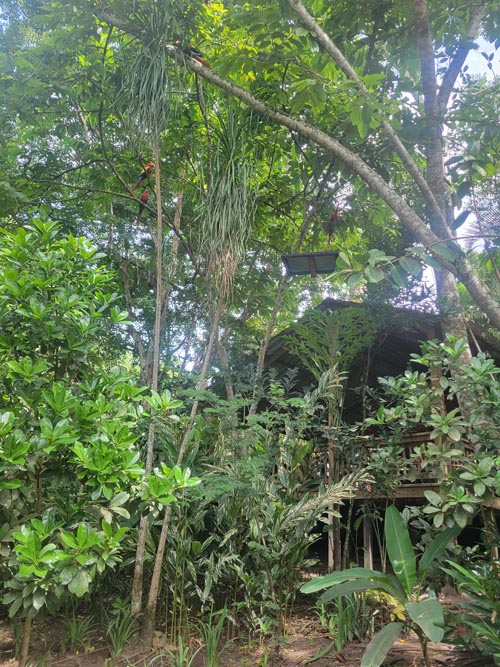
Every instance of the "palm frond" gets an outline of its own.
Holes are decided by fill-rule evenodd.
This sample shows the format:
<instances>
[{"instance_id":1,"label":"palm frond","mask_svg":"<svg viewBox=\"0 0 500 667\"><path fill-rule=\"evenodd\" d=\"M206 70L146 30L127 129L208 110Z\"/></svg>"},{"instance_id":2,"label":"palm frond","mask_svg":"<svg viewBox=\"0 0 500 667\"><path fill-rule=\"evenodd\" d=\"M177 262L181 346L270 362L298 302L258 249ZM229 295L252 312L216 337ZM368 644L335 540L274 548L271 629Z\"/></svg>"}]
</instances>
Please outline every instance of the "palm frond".
<instances>
[{"instance_id":1,"label":"palm frond","mask_svg":"<svg viewBox=\"0 0 500 667\"><path fill-rule=\"evenodd\" d=\"M481 246L500 245L500 192L484 193L475 197L475 205L474 210L475 216L475 220L468 224L467 233L467 244L469 248L479 250Z\"/></svg>"}]
</instances>

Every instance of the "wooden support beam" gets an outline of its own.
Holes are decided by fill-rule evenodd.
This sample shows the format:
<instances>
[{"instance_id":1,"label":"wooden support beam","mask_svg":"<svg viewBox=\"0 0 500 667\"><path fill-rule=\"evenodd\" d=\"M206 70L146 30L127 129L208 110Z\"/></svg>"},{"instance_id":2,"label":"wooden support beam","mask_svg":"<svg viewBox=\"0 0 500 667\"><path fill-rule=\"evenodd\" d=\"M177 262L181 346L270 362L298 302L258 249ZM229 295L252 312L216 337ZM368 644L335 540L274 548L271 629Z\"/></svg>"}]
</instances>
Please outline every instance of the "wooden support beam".
<instances>
[{"instance_id":1,"label":"wooden support beam","mask_svg":"<svg viewBox=\"0 0 500 667\"><path fill-rule=\"evenodd\" d=\"M373 531L371 519L366 513L363 518L363 546L364 558L363 556L364 567L369 569L373 569Z\"/></svg>"}]
</instances>

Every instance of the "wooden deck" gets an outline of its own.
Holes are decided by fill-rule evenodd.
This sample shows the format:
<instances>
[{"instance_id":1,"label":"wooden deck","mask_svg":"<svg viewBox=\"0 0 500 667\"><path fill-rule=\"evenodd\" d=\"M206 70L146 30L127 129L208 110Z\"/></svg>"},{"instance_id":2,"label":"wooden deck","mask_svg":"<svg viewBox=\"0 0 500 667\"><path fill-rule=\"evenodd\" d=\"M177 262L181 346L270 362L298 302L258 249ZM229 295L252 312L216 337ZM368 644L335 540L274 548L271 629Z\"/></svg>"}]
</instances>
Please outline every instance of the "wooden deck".
<instances>
[{"instance_id":1,"label":"wooden deck","mask_svg":"<svg viewBox=\"0 0 500 667\"><path fill-rule=\"evenodd\" d=\"M462 464L457 460L447 460L440 465L432 466L425 466L420 458L415 455L415 448L430 442L429 431L421 431L405 437L401 442L403 451L400 455L400 463L398 485L391 498L403 500L425 500L425 491L430 490L437 492L441 482L450 472ZM365 499L388 498L387 492L378 493L376 488L372 485L365 490L361 490L356 494L355 499ZM500 497L495 497L486 505L500 511ZM474 452L472 447L465 445L464 452L466 457L473 457ZM366 455L368 456L370 450L376 448L376 444L366 447Z\"/></svg>"}]
</instances>

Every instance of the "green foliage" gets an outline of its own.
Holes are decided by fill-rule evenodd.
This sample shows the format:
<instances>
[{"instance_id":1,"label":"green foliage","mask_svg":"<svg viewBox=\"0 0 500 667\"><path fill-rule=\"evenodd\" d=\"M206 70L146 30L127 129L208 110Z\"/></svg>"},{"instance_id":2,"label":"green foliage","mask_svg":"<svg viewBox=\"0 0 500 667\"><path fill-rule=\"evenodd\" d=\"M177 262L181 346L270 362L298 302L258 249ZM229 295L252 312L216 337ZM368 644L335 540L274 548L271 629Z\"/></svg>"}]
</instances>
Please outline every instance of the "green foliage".
<instances>
[{"instance_id":1,"label":"green foliage","mask_svg":"<svg viewBox=\"0 0 500 667\"><path fill-rule=\"evenodd\" d=\"M175 501L175 491L200 483L189 475L191 471L163 466L156 477L143 480L144 473L136 445L139 424L144 415L140 402L143 392L134 386L129 373L119 366L109 366L103 350L111 331L108 315L117 296L113 289L112 275L99 264L100 256L83 238L61 237L55 225L35 220L33 225L10 232L3 231L0 240L0 254L5 270L0 278L0 347L7 371L1 380L0 450L2 454L1 473L2 576L5 580L3 602L9 606L9 616L34 616L41 611L55 612L70 595L82 599L105 572L121 563L131 508L137 509L140 496L144 506ZM148 397L162 412L180 405L165 395Z\"/></svg>"},{"instance_id":2,"label":"green foliage","mask_svg":"<svg viewBox=\"0 0 500 667\"><path fill-rule=\"evenodd\" d=\"M106 637L112 658L115 659L119 657L132 638L136 630L136 620L132 615L130 609L130 603L126 600L118 599L113 602L113 608L108 619L108 624L106 630Z\"/></svg>"},{"instance_id":3,"label":"green foliage","mask_svg":"<svg viewBox=\"0 0 500 667\"><path fill-rule=\"evenodd\" d=\"M459 527L448 528L429 545L421 558L417 569L417 558L411 543L409 534L405 521L395 506L391 506L386 510L385 521L385 540L394 574L386 574L363 568L354 568L315 578L301 587L302 592L310 593L326 589L317 602L321 604L338 597L363 591L378 590L388 594L400 604L405 612L405 622L391 622L384 626L370 642L361 662L362 667L379 667L393 643L405 627L415 631L420 641L427 667L430 665L427 649L427 641L440 642L444 635L444 620L441 606L434 593L428 589L426 576L429 567L444 551L447 545L459 532Z\"/></svg>"},{"instance_id":4,"label":"green foliage","mask_svg":"<svg viewBox=\"0 0 500 667\"><path fill-rule=\"evenodd\" d=\"M326 132L364 163L430 229L422 191L395 152L382 125L388 119L422 174L426 172L428 105L420 104L421 75L413 19L405 3L311 1L307 6L353 68L359 81L346 73L287 3L130 0L105 3L5 2L1 19L0 74L6 102L0 111L0 196L9 245L2 246L0 288L0 352L5 370L0 382L0 495L2 578L14 581L19 567L47 591L46 602L59 605L70 587L77 593L93 586L105 562L115 567L127 538L112 540L150 508L154 542L158 507L198 480L175 468L175 449L184 423L171 413L181 406L163 388L149 397L134 384L139 372L147 378L154 304L152 254L157 243L168 271L162 314L161 379L176 395L196 382L188 368L198 368L213 313L206 249L212 247L212 267L233 278L233 299L221 317L220 352L228 351L227 387L252 392L251 375L240 372L243 357L253 358L274 305L274 292L281 281L280 254L291 249L325 250L324 227L333 205L341 212L331 245L340 252L337 284L295 280L284 292L275 327L287 325L297 312L327 292L345 298L407 294L408 276L418 285L424 263L457 259L457 246L444 240L430 248L401 226L392 208L351 171L352 166L311 143ZM180 526L166 570L186 573L187 597L206 606L228 582L236 600L245 597L257 623L268 628L288 583L272 570L274 558L291 570L304 559L300 501L301 483L311 483L315 459L307 426L320 419L308 399L286 397L273 382L268 397L274 407L243 427L237 418L245 412L245 398L215 406L225 415L218 422L209 396L195 437L203 462L217 463L212 486L197 504L199 516ZM445 368L439 389L433 388L427 370L386 384L391 397L369 424L390 435L370 463L372 473L392 487L408 469L397 463L400 436L425 423L433 437L414 453L424 470L444 477L441 500L428 504L435 526L467 522L498 488L498 390L491 361L479 357L462 375L462 386ZM496 178L499 152L497 86L470 74L465 65L441 116L452 151L447 162L447 192L456 207ZM380 329L361 308L337 334L343 361L329 376L333 359L322 338L330 323L312 321L295 345L321 384L314 400L341 404L344 367L368 349ZM441 82L458 50L473 44L468 32L475 3L429 5L429 23ZM150 154L151 137L159 142L165 237L155 239L154 224L134 229L137 204L126 190ZM305 139L296 128L286 132L228 100L236 84L311 131ZM477 413L441 416L432 405L446 391L459 392L465 387L477 396ZM159 426L153 476L144 480L138 446L150 418ZM213 74L229 77L224 94L190 70L187 47L201 48ZM498 12L487 2L479 30L492 39L498 31ZM180 201L183 205L179 237L170 234ZM478 258L477 268L494 275L491 258ZM165 579L176 601L181 586L166 573ZM50 225L54 220L72 233L61 239ZM98 553L95 535L108 544L109 555ZM217 386L219 361L209 360ZM180 240L177 260L173 262L173 238ZM268 582L265 567L276 577L276 590ZM32 221L34 209L51 223ZM249 461L239 460L239 452L248 445ZM186 554L185 570L174 559ZM215 527L212 543L204 535ZM471 443L476 457L465 456ZM123 285L113 284L115 271Z\"/></svg>"},{"instance_id":5,"label":"green foliage","mask_svg":"<svg viewBox=\"0 0 500 667\"><path fill-rule=\"evenodd\" d=\"M194 652L189 645L185 645L180 634L177 638L177 646L175 650L168 649L165 654L169 659L169 664L173 667L192 667L197 654L202 650L202 646L198 647ZM152 667L157 659L161 661L161 656L157 656L148 664Z\"/></svg>"},{"instance_id":6,"label":"green foliage","mask_svg":"<svg viewBox=\"0 0 500 667\"><path fill-rule=\"evenodd\" d=\"M470 563L465 567L449 560L443 569L451 578L464 597L458 601L459 612L453 615L450 623L453 640L461 645L480 651L483 655L494 656L500 659L500 639L498 631L498 616L500 612L500 571L497 562L482 562ZM461 628L460 632L454 636L454 630L457 626Z\"/></svg>"},{"instance_id":7,"label":"green foliage","mask_svg":"<svg viewBox=\"0 0 500 667\"><path fill-rule=\"evenodd\" d=\"M83 615L83 612L77 613L75 606L71 606L71 609L67 608L62 614L63 626L63 633L60 640L61 650L64 652L68 650L74 652L82 650L86 651L90 645L92 633L96 630L96 625L95 620L92 615Z\"/></svg>"},{"instance_id":8,"label":"green foliage","mask_svg":"<svg viewBox=\"0 0 500 667\"><path fill-rule=\"evenodd\" d=\"M206 667L219 667L222 655L232 642L230 641L222 642L223 633L225 624L230 618L229 611L225 608L215 612L211 609L207 618L200 620L197 624L198 630L204 646L204 658Z\"/></svg>"},{"instance_id":9,"label":"green foliage","mask_svg":"<svg viewBox=\"0 0 500 667\"><path fill-rule=\"evenodd\" d=\"M336 598L325 604L320 604L317 613L320 624L326 629L333 640L332 644L337 652L341 652L347 642L355 640L359 641L373 634L373 615L374 607L368 596L363 594L353 593L354 594Z\"/></svg>"},{"instance_id":10,"label":"green foliage","mask_svg":"<svg viewBox=\"0 0 500 667\"><path fill-rule=\"evenodd\" d=\"M317 538L317 523L323 520L332 502L338 503L352 494L354 486L362 476L353 475L325 490L318 477L323 462L315 453L309 431L317 408L315 401L289 397L285 386L275 380L271 385L269 410L253 415L246 426L236 426L225 401L220 401L204 392L205 410L193 439L198 448L191 453L193 468L207 461L209 465L193 504L179 506L174 529L169 535L162 576L167 595L167 615L169 630L174 638L182 632L195 614L225 604L234 619L249 630L263 638L275 632L284 632L294 604L302 570L314 562L308 557L308 549Z\"/></svg>"},{"instance_id":11,"label":"green foliage","mask_svg":"<svg viewBox=\"0 0 500 667\"><path fill-rule=\"evenodd\" d=\"M170 504L176 500L175 492L181 489L196 486L201 483L201 478L191 478L191 471L187 468L183 470L180 466L176 465L172 469L161 462L161 469L156 469L153 475L147 477L144 484L143 492L141 497L145 500L163 505Z\"/></svg>"},{"instance_id":12,"label":"green foliage","mask_svg":"<svg viewBox=\"0 0 500 667\"><path fill-rule=\"evenodd\" d=\"M286 347L293 354L308 368L318 381L321 375L337 364L341 373L346 373L353 361L369 349L381 327L376 317L366 306L352 306L333 311L327 310L311 310L284 335Z\"/></svg>"},{"instance_id":13,"label":"green foliage","mask_svg":"<svg viewBox=\"0 0 500 667\"><path fill-rule=\"evenodd\" d=\"M500 370L493 361L481 353L465 364L460 361L465 341L449 338L443 343L432 341L424 344L421 355L412 355L412 360L424 369L420 371L409 370L397 378L380 378L385 393L375 415L364 422L371 427L377 427L377 435L383 435L386 445L376 449L369 469L377 476L381 458L391 457L403 437L416 432L421 433L422 443L416 446L412 454L414 475L417 466L427 474L434 476L440 481L439 493L432 490L424 491L428 504L423 510L433 521L435 527L459 525L462 529L499 488L499 464L497 443L500 425L497 416L500 399L498 376ZM444 402L460 398L465 409L443 409ZM400 458L402 469L393 468L392 473L395 484L404 473L406 462Z\"/></svg>"},{"instance_id":14,"label":"green foliage","mask_svg":"<svg viewBox=\"0 0 500 667\"><path fill-rule=\"evenodd\" d=\"M214 275L216 288L225 295L231 293L235 273L239 263L244 256L253 227L255 217L257 196L256 159L252 145L252 127L251 116L242 115L230 107L224 117L220 111L217 119L219 123L216 134L216 142L209 167L209 181L199 215L203 221L202 244L203 252L207 255L209 273Z\"/></svg>"}]
</instances>

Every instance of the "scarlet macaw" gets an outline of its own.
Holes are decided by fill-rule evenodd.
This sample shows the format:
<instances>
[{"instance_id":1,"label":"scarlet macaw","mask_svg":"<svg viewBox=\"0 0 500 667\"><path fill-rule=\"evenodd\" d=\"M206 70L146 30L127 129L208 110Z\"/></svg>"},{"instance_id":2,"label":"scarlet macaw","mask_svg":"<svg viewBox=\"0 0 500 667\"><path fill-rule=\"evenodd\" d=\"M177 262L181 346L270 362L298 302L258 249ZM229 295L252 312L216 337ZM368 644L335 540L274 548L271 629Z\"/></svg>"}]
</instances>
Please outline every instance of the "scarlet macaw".
<instances>
[{"instance_id":1,"label":"scarlet macaw","mask_svg":"<svg viewBox=\"0 0 500 667\"><path fill-rule=\"evenodd\" d=\"M141 195L140 198L140 204L138 214L136 220L136 226L140 226L139 225L141 221L144 209L148 202L149 198L149 194L147 190L144 190Z\"/></svg>"},{"instance_id":2,"label":"scarlet macaw","mask_svg":"<svg viewBox=\"0 0 500 667\"><path fill-rule=\"evenodd\" d=\"M328 245L330 245L332 236L335 226L335 224L338 220L339 216L338 212L335 208L331 214L327 225L328 241Z\"/></svg>"},{"instance_id":3,"label":"scarlet macaw","mask_svg":"<svg viewBox=\"0 0 500 667\"><path fill-rule=\"evenodd\" d=\"M183 53L188 56L196 60L206 67L211 68L207 61L203 59L202 53L197 49L190 46L186 46L188 47L183 48ZM178 46L182 46L182 40L178 40L174 43Z\"/></svg>"},{"instance_id":4,"label":"scarlet macaw","mask_svg":"<svg viewBox=\"0 0 500 667\"><path fill-rule=\"evenodd\" d=\"M132 192L146 179L150 177L154 169L154 162L148 162L141 173L139 175L137 180L131 188Z\"/></svg>"}]
</instances>

